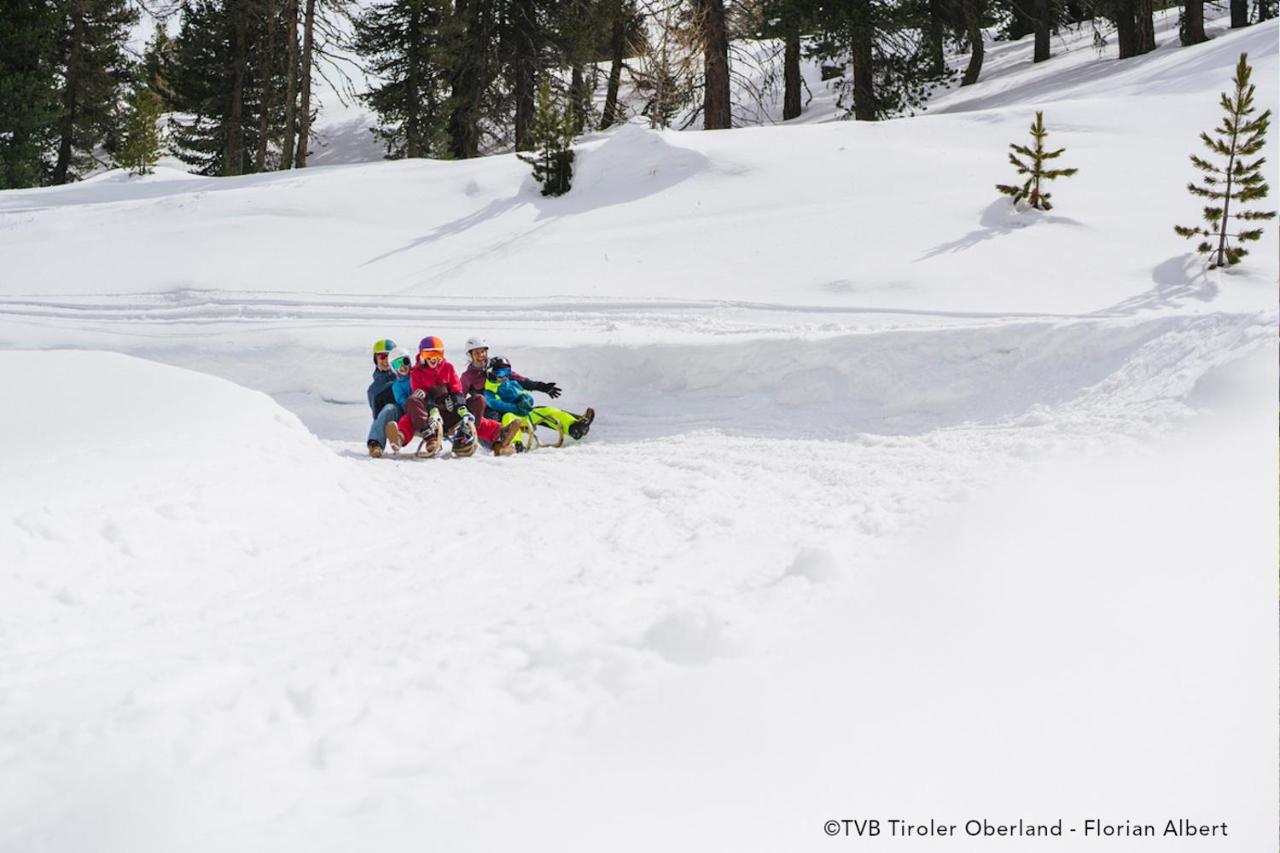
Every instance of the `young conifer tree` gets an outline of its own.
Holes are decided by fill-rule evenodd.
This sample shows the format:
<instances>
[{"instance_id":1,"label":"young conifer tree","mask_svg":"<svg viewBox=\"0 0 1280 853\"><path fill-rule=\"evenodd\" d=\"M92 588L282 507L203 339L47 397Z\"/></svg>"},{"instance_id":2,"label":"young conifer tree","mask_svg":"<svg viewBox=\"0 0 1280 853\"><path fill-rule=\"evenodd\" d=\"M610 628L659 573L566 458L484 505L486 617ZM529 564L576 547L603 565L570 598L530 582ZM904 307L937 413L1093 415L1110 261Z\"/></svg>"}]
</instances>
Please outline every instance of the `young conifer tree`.
<instances>
[{"instance_id":1,"label":"young conifer tree","mask_svg":"<svg viewBox=\"0 0 1280 853\"><path fill-rule=\"evenodd\" d=\"M1242 211L1230 213L1232 200L1242 203L1262 199L1270 192L1261 170L1266 158L1247 161L1264 147L1271 113L1270 108L1252 120L1254 87L1249 81L1252 69L1247 62L1247 54L1241 53L1236 70L1234 97L1222 92L1220 103L1225 112L1222 123L1214 132L1220 135L1216 140L1203 131L1200 138L1209 150L1227 160L1222 167L1193 154L1189 159L1204 174L1201 179L1204 186L1188 183L1188 190L1195 195L1211 199L1214 203L1202 209L1206 225L1194 227L1174 226L1176 233L1188 239L1199 235L1205 238L1196 249L1199 253L1211 255L1210 268L1235 265L1247 254L1247 249L1227 242L1234 239L1238 243L1257 241L1263 233L1262 228L1230 231L1229 220L1256 221L1273 219L1276 211Z\"/></svg>"},{"instance_id":2,"label":"young conifer tree","mask_svg":"<svg viewBox=\"0 0 1280 853\"><path fill-rule=\"evenodd\" d=\"M1060 156L1066 149L1048 151L1043 147L1047 132L1044 126L1042 111L1037 111L1035 120L1030 129L1034 142L1034 148L1011 143L1010 162L1015 166L1018 174L1029 176L1021 186L1009 185L997 185L997 190L1011 197L1015 206L1024 201L1029 207L1046 211L1051 210L1050 193L1041 190L1041 182L1074 175L1078 168L1054 169L1045 169L1045 163ZM1023 162L1017 155L1021 155L1030 162Z\"/></svg>"},{"instance_id":3,"label":"young conifer tree","mask_svg":"<svg viewBox=\"0 0 1280 853\"><path fill-rule=\"evenodd\" d=\"M128 170L135 175L143 175L151 173L160 156L161 144L160 120L163 113L163 100L148 85L137 85L129 99L125 119L125 137L118 153L117 165Z\"/></svg>"},{"instance_id":4,"label":"young conifer tree","mask_svg":"<svg viewBox=\"0 0 1280 853\"><path fill-rule=\"evenodd\" d=\"M574 157L572 146L571 118L552 93L549 79L544 76L539 89L535 116L530 134L534 149L529 155L519 154L519 158L533 167L533 176L542 186L542 195L547 196L559 196L569 191L571 187Z\"/></svg>"}]
</instances>

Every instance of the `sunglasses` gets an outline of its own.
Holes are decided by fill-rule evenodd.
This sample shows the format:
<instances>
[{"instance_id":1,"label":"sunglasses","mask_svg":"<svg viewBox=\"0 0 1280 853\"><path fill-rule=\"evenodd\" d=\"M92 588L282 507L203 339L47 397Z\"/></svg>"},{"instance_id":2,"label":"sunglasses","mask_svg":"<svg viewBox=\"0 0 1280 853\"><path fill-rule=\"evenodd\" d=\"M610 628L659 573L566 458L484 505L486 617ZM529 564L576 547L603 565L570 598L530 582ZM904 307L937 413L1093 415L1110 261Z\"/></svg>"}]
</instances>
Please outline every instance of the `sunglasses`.
<instances>
[{"instance_id":1,"label":"sunglasses","mask_svg":"<svg viewBox=\"0 0 1280 853\"><path fill-rule=\"evenodd\" d=\"M377 353L374 358L379 361L385 361L389 357L389 353L382 352L384 353Z\"/></svg>"}]
</instances>

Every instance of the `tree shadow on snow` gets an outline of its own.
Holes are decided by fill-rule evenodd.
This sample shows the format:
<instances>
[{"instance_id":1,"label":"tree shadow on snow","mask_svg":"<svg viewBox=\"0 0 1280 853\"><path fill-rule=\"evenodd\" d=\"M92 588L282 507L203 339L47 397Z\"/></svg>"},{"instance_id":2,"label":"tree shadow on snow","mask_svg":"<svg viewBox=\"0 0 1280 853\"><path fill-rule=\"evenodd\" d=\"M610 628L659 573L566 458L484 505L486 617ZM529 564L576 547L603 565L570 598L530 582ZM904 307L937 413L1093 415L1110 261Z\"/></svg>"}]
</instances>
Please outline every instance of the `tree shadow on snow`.
<instances>
[{"instance_id":1,"label":"tree shadow on snow","mask_svg":"<svg viewBox=\"0 0 1280 853\"><path fill-rule=\"evenodd\" d=\"M927 260L944 254L963 251L987 241L1040 223L1059 224L1079 226L1083 223L1071 218L1032 210L1016 211L1007 199L1001 198L994 201L985 208L980 219L981 227L955 240L940 244L922 254L917 260Z\"/></svg>"},{"instance_id":2,"label":"tree shadow on snow","mask_svg":"<svg viewBox=\"0 0 1280 853\"><path fill-rule=\"evenodd\" d=\"M503 199L495 199L476 211L436 227L422 237L365 261L361 266L367 266L388 258L479 227L526 205L537 210L535 225L514 233L504 233L497 244L504 245L518 241L560 219L635 201L664 191L712 167L710 161L702 153L669 144L662 134L633 124L628 124L611 133L601 146L578 153L572 191L558 198L543 197L531 177L525 177L514 195Z\"/></svg>"},{"instance_id":3,"label":"tree shadow on snow","mask_svg":"<svg viewBox=\"0 0 1280 853\"><path fill-rule=\"evenodd\" d=\"M1168 258L1153 269L1151 277L1155 285L1152 289L1124 300L1111 307L1094 312L1094 316L1129 316L1145 310L1176 307L1186 300L1195 299L1204 302L1212 301L1220 291L1218 285L1210 279L1202 259L1190 252Z\"/></svg>"}]
</instances>

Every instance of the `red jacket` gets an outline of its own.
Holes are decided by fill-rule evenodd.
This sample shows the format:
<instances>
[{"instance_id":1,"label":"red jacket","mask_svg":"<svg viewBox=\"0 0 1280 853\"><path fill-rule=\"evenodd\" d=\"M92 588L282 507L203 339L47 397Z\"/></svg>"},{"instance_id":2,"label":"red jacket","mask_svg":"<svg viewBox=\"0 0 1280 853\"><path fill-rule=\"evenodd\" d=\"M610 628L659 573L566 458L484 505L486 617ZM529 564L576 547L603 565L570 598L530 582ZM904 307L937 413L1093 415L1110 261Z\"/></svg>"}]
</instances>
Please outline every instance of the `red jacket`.
<instances>
[{"instance_id":1,"label":"red jacket","mask_svg":"<svg viewBox=\"0 0 1280 853\"><path fill-rule=\"evenodd\" d=\"M422 390L429 392L432 388L443 387L445 391L460 394L462 393L462 387L455 369L448 361L441 361L437 367L432 368L420 362L413 367L410 373L410 386L413 391Z\"/></svg>"}]
</instances>

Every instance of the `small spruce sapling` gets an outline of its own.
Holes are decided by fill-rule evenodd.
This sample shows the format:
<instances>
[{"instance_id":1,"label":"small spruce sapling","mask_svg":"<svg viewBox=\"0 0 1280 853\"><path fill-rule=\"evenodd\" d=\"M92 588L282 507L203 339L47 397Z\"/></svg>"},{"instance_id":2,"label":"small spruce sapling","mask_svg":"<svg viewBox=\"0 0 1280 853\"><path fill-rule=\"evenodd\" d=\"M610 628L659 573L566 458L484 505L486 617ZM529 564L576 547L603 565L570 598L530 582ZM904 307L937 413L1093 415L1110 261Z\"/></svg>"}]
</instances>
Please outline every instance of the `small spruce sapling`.
<instances>
[{"instance_id":1,"label":"small spruce sapling","mask_svg":"<svg viewBox=\"0 0 1280 853\"><path fill-rule=\"evenodd\" d=\"M574 160L572 124L567 109L562 109L556 97L552 94L549 80L544 77L539 88L535 115L529 134L534 150L528 154L517 154L519 158L533 167L533 176L542 186L542 196L558 196L568 192L571 187Z\"/></svg>"},{"instance_id":2,"label":"small spruce sapling","mask_svg":"<svg viewBox=\"0 0 1280 853\"><path fill-rule=\"evenodd\" d=\"M1189 159L1204 174L1201 179L1204 186L1188 183L1188 189L1192 194L1214 200L1213 204L1202 209L1206 225L1193 227L1174 226L1176 233L1185 238L1200 236L1205 238L1196 249L1199 253L1211 255L1210 268L1235 265L1249 252L1241 246L1229 244L1229 238L1241 243L1256 241L1263 235L1263 228L1229 231L1229 220L1255 221L1273 219L1276 211L1251 211L1229 212L1232 200L1242 203L1267 197L1269 189L1260 170L1266 159L1246 160L1264 147L1271 113L1270 108L1253 120L1247 117L1254 112L1253 101L1255 87L1249 81L1252 69L1247 63L1247 54L1241 53L1236 70L1234 98L1222 92L1220 103L1225 112L1221 126L1214 130L1220 136L1216 140L1203 131L1199 137L1210 151L1227 159L1224 167L1192 154Z\"/></svg>"},{"instance_id":3,"label":"small spruce sapling","mask_svg":"<svg viewBox=\"0 0 1280 853\"><path fill-rule=\"evenodd\" d=\"M116 160L118 166L128 169L131 174L142 175L151 173L160 156L161 142L160 119L164 109L163 100L147 85L137 85L129 98L125 118L125 135Z\"/></svg>"},{"instance_id":4,"label":"small spruce sapling","mask_svg":"<svg viewBox=\"0 0 1280 853\"><path fill-rule=\"evenodd\" d=\"M1010 145L1009 161L1016 167L1017 174L1030 176L1021 186L1007 185L997 185L997 190L1011 197L1015 207L1024 200L1029 207L1045 211L1051 210L1050 193L1041 189L1041 182L1077 174L1078 168L1046 169L1045 163L1060 156L1066 150L1045 151L1044 142L1047 135L1043 120L1043 112L1037 110L1035 120L1030 129L1034 142L1034 148L1015 144ZM1022 155L1029 163L1021 161L1017 155Z\"/></svg>"}]
</instances>

